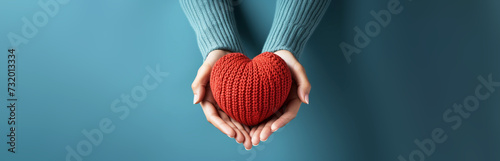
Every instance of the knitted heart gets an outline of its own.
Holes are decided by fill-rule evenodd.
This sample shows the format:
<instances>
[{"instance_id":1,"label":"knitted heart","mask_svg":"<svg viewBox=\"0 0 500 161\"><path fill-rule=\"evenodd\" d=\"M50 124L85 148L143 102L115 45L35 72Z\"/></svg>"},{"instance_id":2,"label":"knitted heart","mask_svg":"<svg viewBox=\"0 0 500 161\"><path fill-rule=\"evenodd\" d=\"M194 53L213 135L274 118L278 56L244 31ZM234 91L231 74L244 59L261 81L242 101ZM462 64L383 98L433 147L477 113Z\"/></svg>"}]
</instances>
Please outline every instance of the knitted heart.
<instances>
[{"instance_id":1,"label":"knitted heart","mask_svg":"<svg viewBox=\"0 0 500 161\"><path fill-rule=\"evenodd\" d=\"M283 59L271 52L265 52L257 56L252 60L240 53L232 53L224 56L216 62L212 69L210 80L210 86L215 100L221 109L229 116L239 122L249 126L256 125L272 115L282 106L288 95L292 84L291 74L289 69Z\"/></svg>"}]
</instances>

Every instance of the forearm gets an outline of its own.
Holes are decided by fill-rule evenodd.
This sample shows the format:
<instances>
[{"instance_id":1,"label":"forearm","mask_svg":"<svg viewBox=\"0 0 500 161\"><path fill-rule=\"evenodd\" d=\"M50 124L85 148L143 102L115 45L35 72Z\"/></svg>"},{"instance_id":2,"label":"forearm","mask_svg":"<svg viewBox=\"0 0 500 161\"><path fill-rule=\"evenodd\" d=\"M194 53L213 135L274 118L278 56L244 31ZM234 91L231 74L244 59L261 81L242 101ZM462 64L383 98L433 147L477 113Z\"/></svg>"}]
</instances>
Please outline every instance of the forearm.
<instances>
[{"instance_id":1,"label":"forearm","mask_svg":"<svg viewBox=\"0 0 500 161\"><path fill-rule=\"evenodd\" d=\"M287 50L294 54L297 59L314 30L319 23L327 9L331 1L329 0L278 0L276 8L275 15L272 27L263 49L263 52L274 52L280 50Z\"/></svg>"},{"instance_id":2,"label":"forearm","mask_svg":"<svg viewBox=\"0 0 500 161\"><path fill-rule=\"evenodd\" d=\"M238 32L237 32L231 0L180 0L181 6L197 36L197 42L203 57L205 59L209 52L219 49L234 52L243 52Z\"/></svg>"}]
</instances>

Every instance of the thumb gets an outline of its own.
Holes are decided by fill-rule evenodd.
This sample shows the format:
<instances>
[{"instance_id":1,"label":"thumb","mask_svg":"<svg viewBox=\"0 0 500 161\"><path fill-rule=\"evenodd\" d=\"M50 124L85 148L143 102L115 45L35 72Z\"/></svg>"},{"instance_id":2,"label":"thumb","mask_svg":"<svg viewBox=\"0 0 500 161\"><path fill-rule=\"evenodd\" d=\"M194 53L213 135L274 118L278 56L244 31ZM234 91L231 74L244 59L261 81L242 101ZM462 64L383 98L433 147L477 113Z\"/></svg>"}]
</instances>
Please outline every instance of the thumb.
<instances>
[{"instance_id":1,"label":"thumb","mask_svg":"<svg viewBox=\"0 0 500 161\"><path fill-rule=\"evenodd\" d=\"M306 74L305 69L298 61L292 53L286 50L279 50L274 53L276 54L282 58L287 64L291 71L293 78L296 82L298 87L297 90L297 94L300 100L304 103L309 104L309 95L311 88L311 86L309 82Z\"/></svg>"},{"instance_id":2,"label":"thumb","mask_svg":"<svg viewBox=\"0 0 500 161\"><path fill-rule=\"evenodd\" d=\"M204 63L199 69L195 78L191 86L193 91L194 96L193 100L193 104L197 104L198 103L204 98L206 90L210 77L211 70L212 68L210 64Z\"/></svg>"},{"instance_id":3,"label":"thumb","mask_svg":"<svg viewBox=\"0 0 500 161\"><path fill-rule=\"evenodd\" d=\"M309 104L309 95L311 88L311 86L306 74L304 67L297 61L297 62L292 65L291 70L293 77L297 84L297 94L300 100L304 103Z\"/></svg>"}]
</instances>

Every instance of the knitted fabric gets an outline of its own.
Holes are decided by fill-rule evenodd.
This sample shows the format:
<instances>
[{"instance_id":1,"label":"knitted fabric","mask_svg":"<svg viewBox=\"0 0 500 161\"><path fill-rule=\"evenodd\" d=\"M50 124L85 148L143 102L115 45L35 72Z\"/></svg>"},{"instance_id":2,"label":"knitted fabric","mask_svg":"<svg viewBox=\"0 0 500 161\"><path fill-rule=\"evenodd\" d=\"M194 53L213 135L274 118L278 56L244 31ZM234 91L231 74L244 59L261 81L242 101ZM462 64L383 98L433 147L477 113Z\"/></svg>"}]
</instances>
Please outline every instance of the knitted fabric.
<instances>
[{"instance_id":1,"label":"knitted fabric","mask_svg":"<svg viewBox=\"0 0 500 161\"><path fill-rule=\"evenodd\" d=\"M298 60L308 40L321 20L329 5L331 0L277 0L275 13L273 23L269 34L263 48L262 52L274 52L278 50L287 50L294 54L294 55Z\"/></svg>"},{"instance_id":2,"label":"knitted fabric","mask_svg":"<svg viewBox=\"0 0 500 161\"><path fill-rule=\"evenodd\" d=\"M331 0L277 0L273 23L263 48L262 52L274 52L278 50L287 50L294 54L297 59L302 52L305 45L317 26L320 22L327 9L330 4ZM231 0L180 0L181 6L184 12L196 34L198 45L204 59L205 59L209 52L218 49L227 50L233 52L243 52L243 47L236 25L234 13L234 5ZM267 1L261 4L266 6ZM259 11L259 8L254 9Z\"/></svg>"},{"instance_id":3,"label":"knitted fabric","mask_svg":"<svg viewBox=\"0 0 500 161\"><path fill-rule=\"evenodd\" d=\"M266 52L257 56L252 60L240 53L232 53L224 56L217 61L213 67L210 78L210 86L215 100L221 109L230 117L243 124L250 126L256 125L272 115L282 106L289 94L292 82L291 73L286 63L280 57L273 53Z\"/></svg>"},{"instance_id":4,"label":"knitted fabric","mask_svg":"<svg viewBox=\"0 0 500 161\"><path fill-rule=\"evenodd\" d=\"M234 52L243 52L242 42L241 42L236 25L234 14L234 8L231 0L180 0L181 6L184 12L196 34L198 45L204 60L211 51L219 49Z\"/></svg>"}]
</instances>

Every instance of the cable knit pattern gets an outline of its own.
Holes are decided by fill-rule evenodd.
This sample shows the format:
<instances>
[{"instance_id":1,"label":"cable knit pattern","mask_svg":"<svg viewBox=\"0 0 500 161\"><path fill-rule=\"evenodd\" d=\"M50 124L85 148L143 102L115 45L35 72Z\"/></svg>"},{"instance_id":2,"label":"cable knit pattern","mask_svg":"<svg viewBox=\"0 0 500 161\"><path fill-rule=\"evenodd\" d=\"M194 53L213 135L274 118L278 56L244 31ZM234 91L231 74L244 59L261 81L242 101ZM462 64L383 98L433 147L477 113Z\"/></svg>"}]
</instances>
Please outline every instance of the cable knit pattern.
<instances>
[{"instance_id":1,"label":"cable knit pattern","mask_svg":"<svg viewBox=\"0 0 500 161\"><path fill-rule=\"evenodd\" d=\"M221 109L230 117L243 124L250 126L256 125L272 115L281 107L289 94L292 82L291 73L285 62L278 56L273 53L266 52L257 56L252 60L240 53L233 53L226 55L217 61L212 70L210 80L210 84L214 98Z\"/></svg>"}]
</instances>

